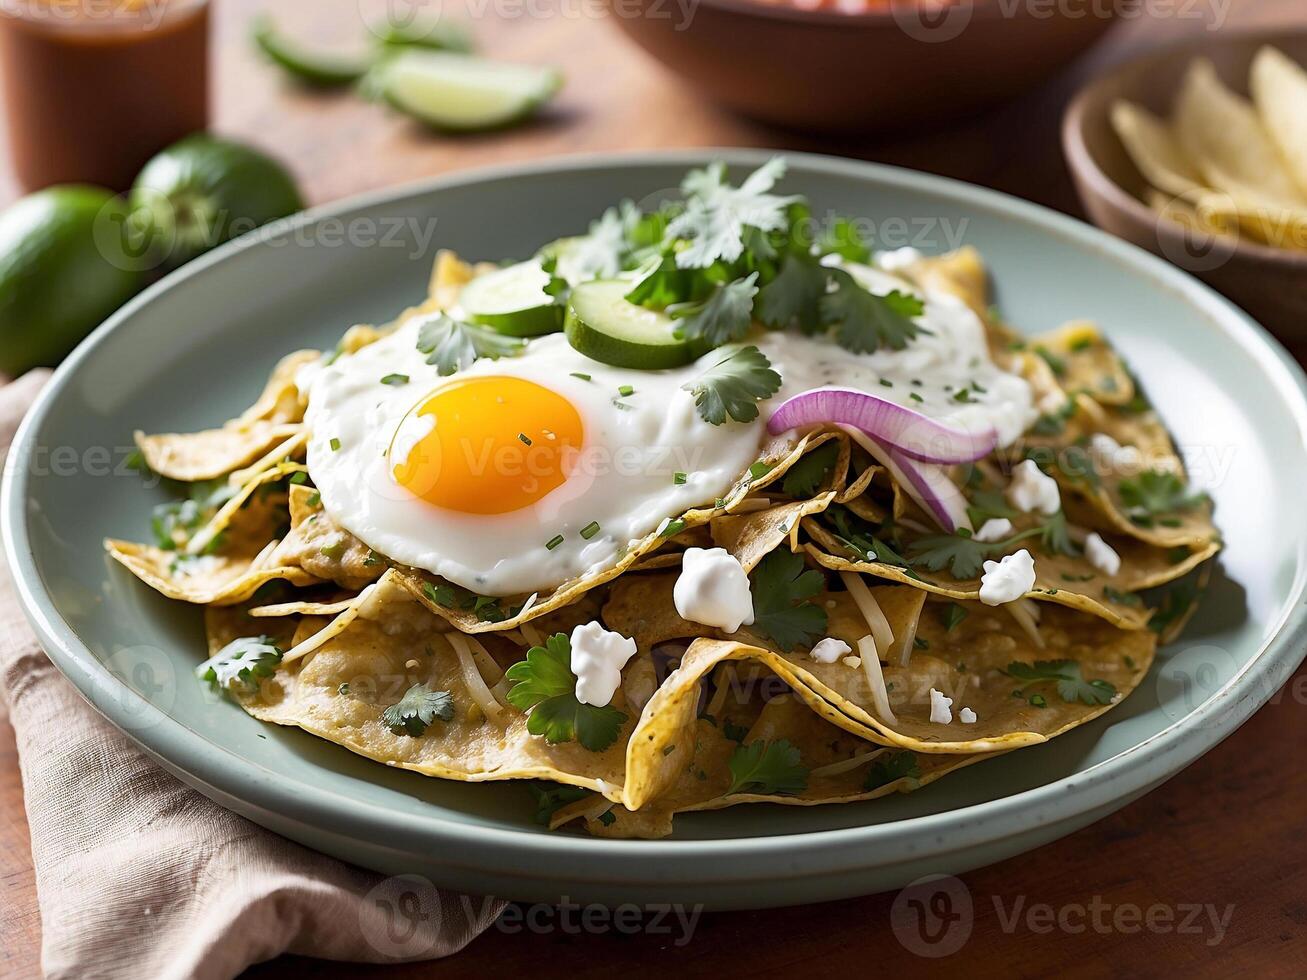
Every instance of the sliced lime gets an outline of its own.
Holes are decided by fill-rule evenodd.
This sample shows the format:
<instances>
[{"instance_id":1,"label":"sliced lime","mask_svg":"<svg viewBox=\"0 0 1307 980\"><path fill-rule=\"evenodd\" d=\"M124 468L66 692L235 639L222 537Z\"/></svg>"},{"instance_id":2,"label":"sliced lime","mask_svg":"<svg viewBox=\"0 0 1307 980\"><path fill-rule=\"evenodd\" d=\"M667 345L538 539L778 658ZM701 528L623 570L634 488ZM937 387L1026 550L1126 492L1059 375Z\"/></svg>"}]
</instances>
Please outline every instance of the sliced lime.
<instances>
[{"instance_id":1,"label":"sliced lime","mask_svg":"<svg viewBox=\"0 0 1307 980\"><path fill-rule=\"evenodd\" d=\"M369 56L354 56L307 49L298 42L278 33L270 17L262 16L254 22L253 39L261 51L272 61L301 82L318 87L339 87L357 82L371 67L375 59Z\"/></svg>"},{"instance_id":2,"label":"sliced lime","mask_svg":"<svg viewBox=\"0 0 1307 980\"><path fill-rule=\"evenodd\" d=\"M378 66L374 87L395 107L436 128L454 131L474 131L503 127L528 117L559 89L563 76L555 69L495 62L469 55L404 47L397 55Z\"/></svg>"}]
</instances>

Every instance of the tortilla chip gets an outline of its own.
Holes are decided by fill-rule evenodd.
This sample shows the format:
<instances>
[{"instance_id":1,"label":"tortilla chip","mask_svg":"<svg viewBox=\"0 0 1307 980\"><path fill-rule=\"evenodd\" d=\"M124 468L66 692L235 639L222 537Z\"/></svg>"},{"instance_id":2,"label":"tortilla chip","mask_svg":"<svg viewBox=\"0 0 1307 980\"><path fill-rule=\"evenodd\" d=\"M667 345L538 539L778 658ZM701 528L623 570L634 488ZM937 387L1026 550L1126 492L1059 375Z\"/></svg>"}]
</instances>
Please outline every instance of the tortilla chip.
<instances>
[{"instance_id":1,"label":"tortilla chip","mask_svg":"<svg viewBox=\"0 0 1307 980\"><path fill-rule=\"evenodd\" d=\"M303 417L303 402L294 380L299 369L320 356L318 351L302 350L283 357L278 363L258 400L240 416L221 428L194 433L147 435L138 431L134 438L149 468L166 477L185 482L213 479L245 466L297 433Z\"/></svg>"},{"instance_id":2,"label":"tortilla chip","mask_svg":"<svg viewBox=\"0 0 1307 980\"><path fill-rule=\"evenodd\" d=\"M332 581L346 589L356 591L378 579L387 567L387 563L360 540L335 524L322 508L320 498L316 491L304 485L290 487L291 530L277 547L272 560L279 564L302 569L316 579Z\"/></svg>"},{"instance_id":3,"label":"tortilla chip","mask_svg":"<svg viewBox=\"0 0 1307 980\"><path fill-rule=\"evenodd\" d=\"M1111 122L1126 151L1146 181L1159 190L1174 197L1187 198L1200 194L1207 186L1205 178L1169 125L1139 105L1119 99L1111 109Z\"/></svg>"},{"instance_id":4,"label":"tortilla chip","mask_svg":"<svg viewBox=\"0 0 1307 980\"><path fill-rule=\"evenodd\" d=\"M1252 104L1228 89L1221 81L1213 64L1208 59L1197 59L1190 67L1183 82L1176 107L1176 130L1179 140L1204 177L1206 185L1229 194L1238 201L1292 210L1307 207L1307 194L1298 187Z\"/></svg>"},{"instance_id":5,"label":"tortilla chip","mask_svg":"<svg viewBox=\"0 0 1307 980\"><path fill-rule=\"evenodd\" d=\"M1279 50L1267 45L1259 51L1251 65L1250 86L1255 105L1267 132L1279 151L1300 192L1307 196L1307 71Z\"/></svg>"},{"instance_id":6,"label":"tortilla chip","mask_svg":"<svg viewBox=\"0 0 1307 980\"><path fill-rule=\"evenodd\" d=\"M1094 324L1087 321L1073 321L1054 331L1034 337L1031 342L1032 349L1050 364L1059 383L1068 392L1085 392L1101 404L1129 404L1136 397L1133 379L1122 361Z\"/></svg>"},{"instance_id":7,"label":"tortilla chip","mask_svg":"<svg viewBox=\"0 0 1307 980\"><path fill-rule=\"evenodd\" d=\"M622 736L603 752L590 752L575 742L552 744L526 731L527 716L501 700L502 726L485 716L469 686L468 674L447 637L438 631L436 619L390 577L369 587L369 599L355 608L357 614L306 654L291 661L289 651L273 675L251 690L234 692L243 708L259 720L298 727L376 761L436 777L474 782L510 779L541 778L590 789L620 801L626 737L634 723L629 718ZM396 703L415 683L452 694L455 714L450 721L433 721L421 737L393 731L381 720L385 708ZM502 637L487 640L501 651L491 666L476 665L481 684L492 688L502 677L500 658L512 662L518 653L504 649Z\"/></svg>"},{"instance_id":8,"label":"tortilla chip","mask_svg":"<svg viewBox=\"0 0 1307 980\"><path fill-rule=\"evenodd\" d=\"M1012 697L1014 682L1002 673L1013 662L1074 660L1079 664L1085 681L1103 680L1121 695L1137 686L1155 651L1156 637L1148 630L1122 630L1073 608L1047 606L1040 620L1041 649L1006 611L967 601L953 603L925 602L920 590L878 585L869 591L888 619L893 637L892 648L880 651L880 659L893 658L882 671L894 719L881 716L866 671L843 663L821 664L801 651L782 652L768 647L769 639L746 627L729 639L703 639L722 634L677 616L671 594L675 576L646 576L636 581L624 579L614 586L602 614L604 623L648 650L670 639L698 637L646 709L632 742L633 753L647 751L650 734L663 752L668 744L687 743L683 715L698 704L697 682L720 663L733 660L756 660L796 691L812 709L833 723L868 740L923 752L960 753L991 752L1041 742L1101 714L1111 704L1069 702L1054 694L1043 707ZM843 640L855 651L870 627L848 592L824 592L815 599L828 610L827 636ZM656 755L627 758L627 806L633 809L665 790L672 775ZM933 687L954 699L954 712L970 706L980 716L975 725L931 723L929 690ZM645 731L646 720L666 712L666 732ZM960 621L952 624L939 612L953 604L964 612ZM670 693L693 683L694 692ZM906 666L900 666L905 644L909 654Z\"/></svg>"}]
</instances>

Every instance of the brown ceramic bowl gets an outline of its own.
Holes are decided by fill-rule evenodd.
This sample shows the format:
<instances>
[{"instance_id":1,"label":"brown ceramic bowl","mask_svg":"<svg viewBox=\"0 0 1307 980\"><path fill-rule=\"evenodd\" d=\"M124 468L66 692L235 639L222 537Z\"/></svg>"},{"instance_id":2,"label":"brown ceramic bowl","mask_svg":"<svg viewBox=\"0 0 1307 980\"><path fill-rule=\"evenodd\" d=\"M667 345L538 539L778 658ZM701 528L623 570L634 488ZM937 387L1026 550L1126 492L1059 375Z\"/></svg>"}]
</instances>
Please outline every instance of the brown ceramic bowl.
<instances>
[{"instance_id":1,"label":"brown ceramic bowl","mask_svg":"<svg viewBox=\"0 0 1307 980\"><path fill-rule=\"evenodd\" d=\"M1307 253L1269 247L1250 240L1210 236L1192 232L1152 211L1141 199L1148 185L1129 157L1110 123L1110 107L1119 97L1136 102L1167 118L1171 105L1188 65L1196 57L1210 57L1223 80L1233 89L1246 95L1249 66L1258 49L1271 43L1299 62L1307 65L1307 34L1282 31L1213 36L1171 47L1117 69L1090 84L1070 105L1063 121L1063 147L1081 199L1090 218L1103 229L1161 255L1211 284L1287 341L1307 342Z\"/></svg>"},{"instance_id":2,"label":"brown ceramic bowl","mask_svg":"<svg viewBox=\"0 0 1307 980\"><path fill-rule=\"evenodd\" d=\"M944 14L925 15L917 0L868 0L879 8L856 14L804 10L780 0L609 0L614 21L639 45L682 77L705 97L758 120L806 130L872 131L930 126L1013 96L1058 70L1112 26L1114 6L1097 0L1069 0L1053 5L1022 0L955 0Z\"/></svg>"}]
</instances>

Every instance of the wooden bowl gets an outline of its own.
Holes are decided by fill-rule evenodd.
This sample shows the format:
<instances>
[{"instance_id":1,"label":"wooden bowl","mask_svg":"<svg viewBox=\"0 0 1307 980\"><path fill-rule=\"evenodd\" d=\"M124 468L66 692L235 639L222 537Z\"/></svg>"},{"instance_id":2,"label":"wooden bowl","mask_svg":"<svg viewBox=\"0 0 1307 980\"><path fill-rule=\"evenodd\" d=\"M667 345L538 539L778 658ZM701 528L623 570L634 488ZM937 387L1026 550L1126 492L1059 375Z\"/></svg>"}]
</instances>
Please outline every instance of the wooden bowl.
<instances>
[{"instance_id":1,"label":"wooden bowl","mask_svg":"<svg viewBox=\"0 0 1307 980\"><path fill-rule=\"evenodd\" d=\"M923 13L917 0L869 0L882 8L856 14L804 10L780 0L609 0L613 20L638 44L711 100L757 120L804 130L867 132L930 126L1015 95L1063 67L1069 60L1100 37L1113 24L1114 6L1097 0L1064 0L1056 5L1002 0L957 0L946 12L933 16Z\"/></svg>"},{"instance_id":2,"label":"wooden bowl","mask_svg":"<svg viewBox=\"0 0 1307 980\"><path fill-rule=\"evenodd\" d=\"M1128 155L1110 123L1110 108L1119 97L1136 102L1167 118L1185 72L1194 57L1208 57L1225 83L1236 91L1247 95L1249 67L1261 46L1272 44L1300 63L1307 63L1307 33L1281 31L1212 36L1176 45L1116 69L1087 86L1071 103L1064 117L1062 134L1064 151L1083 205L1095 225L1164 257L1215 287L1284 339L1301 343L1307 340L1307 253L1266 246L1248 239L1195 233L1153 211L1141 199L1148 185Z\"/></svg>"}]
</instances>

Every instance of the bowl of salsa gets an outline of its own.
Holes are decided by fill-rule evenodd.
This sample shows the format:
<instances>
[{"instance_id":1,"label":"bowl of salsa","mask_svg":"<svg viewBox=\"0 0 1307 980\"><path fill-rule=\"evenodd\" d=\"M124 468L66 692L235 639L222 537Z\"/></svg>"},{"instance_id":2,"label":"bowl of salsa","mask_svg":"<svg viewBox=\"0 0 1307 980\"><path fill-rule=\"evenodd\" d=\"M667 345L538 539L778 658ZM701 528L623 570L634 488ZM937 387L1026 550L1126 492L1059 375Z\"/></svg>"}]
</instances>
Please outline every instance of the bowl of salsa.
<instances>
[{"instance_id":1,"label":"bowl of salsa","mask_svg":"<svg viewBox=\"0 0 1307 980\"><path fill-rule=\"evenodd\" d=\"M1015 96L1058 71L1101 36L1114 22L1117 5L1106 0L678 0L608 0L615 22L632 40L712 101L762 122L813 131L877 132L952 119Z\"/></svg>"}]
</instances>

